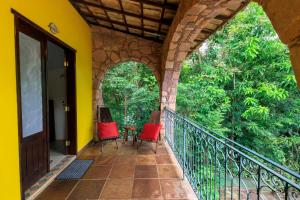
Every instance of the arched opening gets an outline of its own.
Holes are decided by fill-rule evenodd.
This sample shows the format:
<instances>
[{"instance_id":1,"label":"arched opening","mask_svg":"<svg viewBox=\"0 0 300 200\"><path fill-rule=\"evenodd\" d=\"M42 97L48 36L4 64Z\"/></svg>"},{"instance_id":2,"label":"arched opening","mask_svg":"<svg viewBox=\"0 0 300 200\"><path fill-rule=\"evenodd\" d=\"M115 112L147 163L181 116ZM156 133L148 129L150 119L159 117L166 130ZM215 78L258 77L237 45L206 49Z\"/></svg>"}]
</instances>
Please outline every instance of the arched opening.
<instances>
[{"instance_id":1,"label":"arched opening","mask_svg":"<svg viewBox=\"0 0 300 200\"><path fill-rule=\"evenodd\" d=\"M241 12L222 29L217 32L203 44L199 51L193 53L183 63L178 85L176 107L177 111L200 123L208 128L260 153L267 157L299 172L300 134L300 112L299 108L300 102L300 94L290 60L288 47L281 42L270 21L260 6L255 3L250 3L245 10Z\"/></svg>"},{"instance_id":2,"label":"arched opening","mask_svg":"<svg viewBox=\"0 0 300 200\"><path fill-rule=\"evenodd\" d=\"M121 131L125 125L135 125L139 131L142 127L150 118L151 112L159 109L159 85L153 73L146 64L133 61L128 61L126 62L122 62L112 67L105 75L103 80L100 85L101 86L104 105L109 108L113 118L118 124Z\"/></svg>"}]
</instances>

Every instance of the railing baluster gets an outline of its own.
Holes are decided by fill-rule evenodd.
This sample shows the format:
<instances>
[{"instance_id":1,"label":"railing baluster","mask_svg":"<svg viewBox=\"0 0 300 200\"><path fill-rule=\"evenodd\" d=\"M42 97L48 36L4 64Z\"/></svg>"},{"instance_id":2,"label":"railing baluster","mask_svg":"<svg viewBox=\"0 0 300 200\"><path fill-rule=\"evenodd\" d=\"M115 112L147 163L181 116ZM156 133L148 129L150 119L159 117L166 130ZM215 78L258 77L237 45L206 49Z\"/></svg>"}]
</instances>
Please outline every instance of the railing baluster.
<instances>
[{"instance_id":1,"label":"railing baluster","mask_svg":"<svg viewBox=\"0 0 300 200\"><path fill-rule=\"evenodd\" d=\"M183 121L183 179L184 179L186 164L186 127L185 118Z\"/></svg>"},{"instance_id":2,"label":"railing baluster","mask_svg":"<svg viewBox=\"0 0 300 200\"><path fill-rule=\"evenodd\" d=\"M216 191L217 172L216 168L217 170L217 141L214 141L214 190ZM214 192L214 200L216 199L216 192Z\"/></svg>"},{"instance_id":3,"label":"railing baluster","mask_svg":"<svg viewBox=\"0 0 300 200\"><path fill-rule=\"evenodd\" d=\"M289 185L287 182L285 185L285 200L288 200L289 196Z\"/></svg>"},{"instance_id":4,"label":"railing baluster","mask_svg":"<svg viewBox=\"0 0 300 200\"><path fill-rule=\"evenodd\" d=\"M208 191L209 185L209 180L208 182L209 177L208 172L208 153L207 146L205 146L205 170L206 184L206 199L208 199L209 189ZM207 144L206 142L205 144Z\"/></svg>"},{"instance_id":5,"label":"railing baluster","mask_svg":"<svg viewBox=\"0 0 300 200\"><path fill-rule=\"evenodd\" d=\"M227 148L225 145L225 150L224 165L224 200L226 200L226 196L227 188L226 190L227 184Z\"/></svg>"},{"instance_id":6,"label":"railing baluster","mask_svg":"<svg viewBox=\"0 0 300 200\"><path fill-rule=\"evenodd\" d=\"M209 164L210 172L209 170L210 176L209 174L210 179L209 177L210 185L210 190L209 195L210 199L209 197L210 200L212 196L212 180L213 182L212 177L212 160L211 156L209 156ZM208 147L208 152L209 150L209 145ZM207 153L210 155L211 155L212 154Z\"/></svg>"},{"instance_id":7,"label":"railing baluster","mask_svg":"<svg viewBox=\"0 0 300 200\"><path fill-rule=\"evenodd\" d=\"M202 182L203 184L202 169L202 162L203 154L201 154L200 157L200 181L201 193L200 191L201 197L203 193ZM202 135L201 137L202 133L201 132L200 139L200 150L202 150Z\"/></svg>"},{"instance_id":8,"label":"railing baluster","mask_svg":"<svg viewBox=\"0 0 300 200\"><path fill-rule=\"evenodd\" d=\"M258 173L257 188L257 199L260 200L260 195L261 181L261 168L259 165L258 170L257 174Z\"/></svg>"},{"instance_id":9,"label":"railing baluster","mask_svg":"<svg viewBox=\"0 0 300 200\"><path fill-rule=\"evenodd\" d=\"M182 167L183 176L190 182L199 199L241 199L245 197L252 199L251 195L255 193L252 183L253 181L257 186L256 191L257 199L270 199L272 195L275 199L295 200L300 198L300 175L293 171L284 167L237 143L215 133L208 132L204 128L168 109L165 109L165 131L166 141L170 144L175 156ZM238 179L238 187L235 186L235 179ZM227 194L227 185L231 195ZM227 183L227 178L230 183L230 189Z\"/></svg>"},{"instance_id":10,"label":"railing baluster","mask_svg":"<svg viewBox=\"0 0 300 200\"><path fill-rule=\"evenodd\" d=\"M238 165L239 163L238 168L238 199L241 200L241 180L242 166L241 161L242 163L241 156L239 153L238 158Z\"/></svg>"}]
</instances>

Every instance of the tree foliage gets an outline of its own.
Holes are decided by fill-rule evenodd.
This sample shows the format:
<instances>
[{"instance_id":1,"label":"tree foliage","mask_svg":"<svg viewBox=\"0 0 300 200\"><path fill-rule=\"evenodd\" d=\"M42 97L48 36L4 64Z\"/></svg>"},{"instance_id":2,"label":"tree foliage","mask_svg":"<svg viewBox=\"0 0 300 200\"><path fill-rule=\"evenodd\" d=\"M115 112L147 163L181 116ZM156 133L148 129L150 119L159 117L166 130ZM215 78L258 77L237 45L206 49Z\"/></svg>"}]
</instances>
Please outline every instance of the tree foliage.
<instances>
[{"instance_id":1,"label":"tree foliage","mask_svg":"<svg viewBox=\"0 0 300 200\"><path fill-rule=\"evenodd\" d=\"M281 43L269 20L261 8L256 3L251 3L245 10L241 12L222 29L212 36L202 47L199 52L194 52L183 64L178 88L177 101L177 111L189 117L207 127L263 154L298 171L300 170L300 93L296 86L296 82L290 62L288 48Z\"/></svg>"},{"instance_id":2,"label":"tree foliage","mask_svg":"<svg viewBox=\"0 0 300 200\"><path fill-rule=\"evenodd\" d=\"M296 86L296 82L290 62L288 48L281 43L269 20L261 8L256 3L250 3L246 9L241 12L222 29L207 40L198 52L192 53L188 59L184 61L178 86L177 103L177 111L212 130L227 137L295 170L300 172L300 93ZM103 82L103 95L106 106L110 107L113 117L118 123L120 130L126 124L135 124L140 128L149 119L151 111L159 108L159 90L157 82L151 71L144 64L133 62L126 62L118 65L107 73Z\"/></svg>"},{"instance_id":3,"label":"tree foliage","mask_svg":"<svg viewBox=\"0 0 300 200\"><path fill-rule=\"evenodd\" d=\"M107 73L104 80L102 84L103 93L103 97L105 105L109 107L113 118L118 124L121 131L125 125L136 125L140 131L143 124L149 120L151 112L159 108L159 91L158 84L150 69L144 64L130 61L130 62L121 63L116 66Z\"/></svg>"}]
</instances>

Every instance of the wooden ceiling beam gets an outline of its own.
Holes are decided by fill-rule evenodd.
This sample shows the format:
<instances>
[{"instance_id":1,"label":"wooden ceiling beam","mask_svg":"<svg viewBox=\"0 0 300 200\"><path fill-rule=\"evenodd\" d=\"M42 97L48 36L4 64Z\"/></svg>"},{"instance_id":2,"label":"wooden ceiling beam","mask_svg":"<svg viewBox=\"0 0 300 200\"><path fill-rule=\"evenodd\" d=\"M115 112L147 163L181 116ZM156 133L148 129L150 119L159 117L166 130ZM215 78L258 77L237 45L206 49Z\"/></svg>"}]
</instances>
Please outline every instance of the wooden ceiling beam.
<instances>
[{"instance_id":1,"label":"wooden ceiling beam","mask_svg":"<svg viewBox=\"0 0 300 200\"><path fill-rule=\"evenodd\" d=\"M80 10L80 9L74 2L70 1L73 6L84 20L87 24L89 23L87 19L85 18Z\"/></svg>"},{"instance_id":2,"label":"wooden ceiling beam","mask_svg":"<svg viewBox=\"0 0 300 200\"><path fill-rule=\"evenodd\" d=\"M162 22L164 18L165 8L162 8L161 16L160 17L160 21L159 25L158 32L162 32L161 31ZM164 0L164 4L163 2L164 6L167 2L167 0Z\"/></svg>"},{"instance_id":3,"label":"wooden ceiling beam","mask_svg":"<svg viewBox=\"0 0 300 200\"><path fill-rule=\"evenodd\" d=\"M74 3L71 4L76 5L74 4L79 3L94 7L102 9L105 11L115 12L116 13L130 16L132 17L141 18L154 22L159 23L163 22L162 23L169 26L172 24L172 20L168 20L164 19L162 21L157 19L133 13L124 10L120 10L113 8L112 8L105 6L102 4L95 3L91 2L88 2L84 0L69 0Z\"/></svg>"},{"instance_id":4,"label":"wooden ceiling beam","mask_svg":"<svg viewBox=\"0 0 300 200\"><path fill-rule=\"evenodd\" d=\"M121 10L123 14L122 13L123 20L126 26L127 32L129 32L129 30L126 18L124 12L123 6L121 0L118 0Z\"/></svg>"},{"instance_id":5,"label":"wooden ceiling beam","mask_svg":"<svg viewBox=\"0 0 300 200\"><path fill-rule=\"evenodd\" d=\"M168 9L172 10L177 11L178 6L177 5L168 3L164 4L158 2L147 0L129 0L131 1L140 3L141 2L145 4L146 4L157 7Z\"/></svg>"},{"instance_id":6,"label":"wooden ceiling beam","mask_svg":"<svg viewBox=\"0 0 300 200\"><path fill-rule=\"evenodd\" d=\"M144 7L143 9L143 4L144 3L140 2L141 10L141 22L142 32L142 36L144 36L144 18L143 20L144 14L144 9L143 11Z\"/></svg>"},{"instance_id":7,"label":"wooden ceiling beam","mask_svg":"<svg viewBox=\"0 0 300 200\"><path fill-rule=\"evenodd\" d=\"M111 19L110 18L106 10L104 10L105 16L106 14L107 19ZM102 0L98 0L99 4L102 5L103 5ZM113 24L111 23L112 28L113 26ZM87 4L86 6L88 7Z\"/></svg>"},{"instance_id":8,"label":"wooden ceiling beam","mask_svg":"<svg viewBox=\"0 0 300 200\"><path fill-rule=\"evenodd\" d=\"M87 17L96 18L96 19L108 22L112 24L114 24L126 27L127 25L130 28L132 28L140 30L144 30L151 33L156 32L155 30L147 28L144 28L137 26L129 24L126 25L126 24L119 21L114 20L110 19L108 19L101 17L89 14L83 14L84 17ZM163 33L154 33L160 36L164 36L167 34Z\"/></svg>"},{"instance_id":9,"label":"wooden ceiling beam","mask_svg":"<svg viewBox=\"0 0 300 200\"><path fill-rule=\"evenodd\" d=\"M121 32L127 34L128 34L141 38L148 40L154 41L155 42L162 43L163 41L162 39L152 38L153 37L142 36L136 33L133 33L129 32L114 28L115 27L111 27L100 24L98 23L90 22L88 23L94 26L105 27L103 28L111 29L115 31Z\"/></svg>"}]
</instances>

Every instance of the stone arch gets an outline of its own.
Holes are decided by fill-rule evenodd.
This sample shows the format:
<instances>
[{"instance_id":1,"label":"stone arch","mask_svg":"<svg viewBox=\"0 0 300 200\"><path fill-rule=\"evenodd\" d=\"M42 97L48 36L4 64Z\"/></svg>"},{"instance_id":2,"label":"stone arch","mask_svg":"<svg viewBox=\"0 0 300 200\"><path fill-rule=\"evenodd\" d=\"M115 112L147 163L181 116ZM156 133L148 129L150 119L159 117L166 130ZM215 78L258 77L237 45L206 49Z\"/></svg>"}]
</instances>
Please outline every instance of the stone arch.
<instances>
[{"instance_id":1,"label":"stone arch","mask_svg":"<svg viewBox=\"0 0 300 200\"><path fill-rule=\"evenodd\" d=\"M196 40L203 29L217 16L227 12L227 8L233 6L240 8L245 5L245 0L231 0L211 1L207 0L205 1L186 1L182 2L175 18L175 23L173 23L171 29L163 46L162 67L164 69L162 87L162 93L161 106L162 108L166 106L170 107L171 109L175 109L176 105L177 86L179 78L181 66L183 61L187 56L193 47Z\"/></svg>"},{"instance_id":2,"label":"stone arch","mask_svg":"<svg viewBox=\"0 0 300 200\"><path fill-rule=\"evenodd\" d=\"M159 87L161 87L161 52L162 44L123 33L108 29L99 27L94 27L96 28L92 28L92 38L93 48L92 52L93 60L93 71L92 69L93 77L93 116L95 124L97 119L96 115L97 105L99 105L103 102L102 97L101 91L99 90L99 86L105 75L108 70L113 67L119 63L129 61L133 61L143 63L147 65L151 70L159 83Z\"/></svg>"},{"instance_id":3,"label":"stone arch","mask_svg":"<svg viewBox=\"0 0 300 200\"><path fill-rule=\"evenodd\" d=\"M96 68L95 67L93 72L95 76L95 88L98 88L101 81L103 81L105 74L112 68L121 63L132 61L145 64L151 70L157 81L160 88L160 73L157 68L157 67L158 66L151 62L145 62L141 59L134 58L134 57L131 58L127 57L129 58L120 59L115 62L111 60L111 61L108 62L100 68L98 69Z\"/></svg>"},{"instance_id":4,"label":"stone arch","mask_svg":"<svg viewBox=\"0 0 300 200\"><path fill-rule=\"evenodd\" d=\"M176 104L177 87L182 63L190 51L194 48L196 40L203 30L218 16L227 12L227 8L236 7L238 11L246 6L250 2L247 0L227 0L213 1L209 0L201 1L184 1L181 3L171 28L164 43L162 53L162 67L163 71L162 78L162 86L161 107L163 108L167 106L175 110ZM280 0L254 0L261 5L271 21L282 42L289 46L291 60L299 87L300 89L300 25L300 2L296 0L292 0L287 4Z\"/></svg>"},{"instance_id":5,"label":"stone arch","mask_svg":"<svg viewBox=\"0 0 300 200\"><path fill-rule=\"evenodd\" d=\"M194 48L196 40L201 33L205 28L210 26L212 20L215 20L216 17L220 15L228 15L228 8L233 8L237 10L242 9L248 2L248 0L221 0L217 1L211 0L205 0L201 1L197 0L186 0L181 2L164 43L162 50L161 66L162 70L161 103L161 123L164 124L164 115L163 108L168 107L175 110L176 106L177 85L178 83L182 63L189 53ZM161 134L164 135L164 126L161 131Z\"/></svg>"},{"instance_id":6,"label":"stone arch","mask_svg":"<svg viewBox=\"0 0 300 200\"><path fill-rule=\"evenodd\" d=\"M181 3L178 11L169 33L163 47L162 66L164 72L162 76L163 80L162 83L162 87L161 108L167 106L172 109L175 109L176 105L177 86L179 78L182 62L193 48L195 44L195 41L204 29L209 26L211 21L217 16L227 12L227 8L234 6L239 9L245 6L245 0L222 0L220 1L184 1Z\"/></svg>"},{"instance_id":7,"label":"stone arch","mask_svg":"<svg viewBox=\"0 0 300 200\"><path fill-rule=\"evenodd\" d=\"M156 79L159 87L160 89L160 75L158 71L156 69L155 71L155 66L147 64L148 63L143 62L140 60L132 58L133 59L128 59L120 60L120 61L116 63L112 62L108 65L104 67L102 68L104 69L94 72L97 73L98 73L97 78L95 84L96 84L95 89L95 90L99 90L94 92L97 93L97 99L96 97L97 105L104 105L102 97L100 83L104 80L105 76L106 73L111 69L122 63L128 62L132 61L145 64L152 72Z\"/></svg>"}]
</instances>

